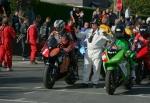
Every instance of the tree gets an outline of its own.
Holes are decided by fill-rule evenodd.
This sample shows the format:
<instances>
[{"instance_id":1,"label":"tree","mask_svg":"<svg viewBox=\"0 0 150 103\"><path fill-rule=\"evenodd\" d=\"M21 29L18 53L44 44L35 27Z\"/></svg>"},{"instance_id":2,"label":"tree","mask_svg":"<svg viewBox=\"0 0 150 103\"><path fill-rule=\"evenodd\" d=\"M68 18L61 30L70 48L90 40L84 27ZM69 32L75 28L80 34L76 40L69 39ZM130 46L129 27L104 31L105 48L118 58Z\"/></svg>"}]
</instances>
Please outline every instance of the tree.
<instances>
[{"instance_id":1,"label":"tree","mask_svg":"<svg viewBox=\"0 0 150 103\"><path fill-rule=\"evenodd\" d=\"M150 0L123 0L124 2L124 6L125 8L129 6L131 9L133 14L137 14L143 16L149 16L150 14Z\"/></svg>"}]
</instances>

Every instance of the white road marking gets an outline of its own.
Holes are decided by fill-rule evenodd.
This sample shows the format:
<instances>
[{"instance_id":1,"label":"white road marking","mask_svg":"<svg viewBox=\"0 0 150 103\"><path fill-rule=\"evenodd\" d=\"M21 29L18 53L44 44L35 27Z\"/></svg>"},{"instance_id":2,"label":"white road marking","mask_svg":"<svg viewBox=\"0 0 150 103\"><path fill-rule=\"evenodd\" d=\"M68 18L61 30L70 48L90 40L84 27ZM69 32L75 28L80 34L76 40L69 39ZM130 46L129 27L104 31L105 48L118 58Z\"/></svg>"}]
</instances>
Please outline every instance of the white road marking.
<instances>
[{"instance_id":1,"label":"white road marking","mask_svg":"<svg viewBox=\"0 0 150 103\"><path fill-rule=\"evenodd\" d=\"M30 64L30 61L16 61L18 62L13 62L13 64L23 63L26 64Z\"/></svg>"},{"instance_id":2,"label":"white road marking","mask_svg":"<svg viewBox=\"0 0 150 103\"><path fill-rule=\"evenodd\" d=\"M26 103L39 103L36 101L27 101L20 99L0 99L0 101L11 102Z\"/></svg>"},{"instance_id":3,"label":"white road marking","mask_svg":"<svg viewBox=\"0 0 150 103\"><path fill-rule=\"evenodd\" d=\"M86 94L90 94L103 95L108 95L106 93L102 93L90 92L77 91L73 91L64 89L62 90L56 90L54 91L66 92L71 93L75 93Z\"/></svg>"},{"instance_id":4,"label":"white road marking","mask_svg":"<svg viewBox=\"0 0 150 103\"><path fill-rule=\"evenodd\" d=\"M43 87L34 87L34 89L41 89Z\"/></svg>"},{"instance_id":5,"label":"white road marking","mask_svg":"<svg viewBox=\"0 0 150 103\"><path fill-rule=\"evenodd\" d=\"M23 93L27 95L28 94L32 94L36 92L34 91L30 92Z\"/></svg>"},{"instance_id":6,"label":"white road marking","mask_svg":"<svg viewBox=\"0 0 150 103\"><path fill-rule=\"evenodd\" d=\"M26 90L28 88L22 87L0 87L0 89L17 89Z\"/></svg>"}]
</instances>

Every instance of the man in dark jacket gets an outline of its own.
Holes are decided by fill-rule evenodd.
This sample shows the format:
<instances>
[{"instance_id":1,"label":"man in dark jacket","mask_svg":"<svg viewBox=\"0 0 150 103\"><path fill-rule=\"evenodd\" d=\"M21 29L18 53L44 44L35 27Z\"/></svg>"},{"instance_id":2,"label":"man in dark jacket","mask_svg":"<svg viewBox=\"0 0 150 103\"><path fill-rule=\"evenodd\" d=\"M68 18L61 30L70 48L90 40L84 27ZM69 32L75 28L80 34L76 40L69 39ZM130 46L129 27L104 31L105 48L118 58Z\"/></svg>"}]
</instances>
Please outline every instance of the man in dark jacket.
<instances>
[{"instance_id":1,"label":"man in dark jacket","mask_svg":"<svg viewBox=\"0 0 150 103\"><path fill-rule=\"evenodd\" d=\"M25 16L23 24L21 26L20 31L21 35L20 33L20 39L22 47L22 55L23 59L21 60L25 60L25 59L27 56L28 49L27 48L27 43L26 45L27 41L27 30L29 25L29 21L27 16L26 18Z\"/></svg>"},{"instance_id":2,"label":"man in dark jacket","mask_svg":"<svg viewBox=\"0 0 150 103\"><path fill-rule=\"evenodd\" d=\"M12 19L12 25L16 32L18 33L20 28L19 13L20 12L16 11Z\"/></svg>"}]
</instances>

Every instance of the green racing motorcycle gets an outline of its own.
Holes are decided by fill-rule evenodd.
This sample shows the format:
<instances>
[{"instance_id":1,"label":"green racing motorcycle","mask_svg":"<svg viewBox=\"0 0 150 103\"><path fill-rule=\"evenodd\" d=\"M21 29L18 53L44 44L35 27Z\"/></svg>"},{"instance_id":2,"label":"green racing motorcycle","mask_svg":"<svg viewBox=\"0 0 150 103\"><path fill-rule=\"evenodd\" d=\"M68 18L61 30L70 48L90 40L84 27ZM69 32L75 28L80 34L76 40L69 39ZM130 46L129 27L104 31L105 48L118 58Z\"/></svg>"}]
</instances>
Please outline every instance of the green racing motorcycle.
<instances>
[{"instance_id":1,"label":"green racing motorcycle","mask_svg":"<svg viewBox=\"0 0 150 103\"><path fill-rule=\"evenodd\" d=\"M118 87L123 84L124 85L126 89L131 89L132 85L131 70L130 61L129 57L131 54L130 50L129 49L129 45L127 41L123 39L116 39L115 41L109 48L105 49L103 53L102 52L102 57L103 65L105 73L105 83L106 91L109 95L113 95L117 87Z\"/></svg>"}]
</instances>

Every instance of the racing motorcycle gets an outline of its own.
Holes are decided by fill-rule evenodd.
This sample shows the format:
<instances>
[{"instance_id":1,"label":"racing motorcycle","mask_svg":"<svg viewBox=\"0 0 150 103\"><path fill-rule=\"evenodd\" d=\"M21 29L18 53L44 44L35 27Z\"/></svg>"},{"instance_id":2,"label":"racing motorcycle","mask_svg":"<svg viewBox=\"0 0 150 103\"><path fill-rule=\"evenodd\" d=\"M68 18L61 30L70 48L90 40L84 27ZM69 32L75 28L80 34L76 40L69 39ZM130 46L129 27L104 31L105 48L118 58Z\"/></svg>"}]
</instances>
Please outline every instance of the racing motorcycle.
<instances>
[{"instance_id":1,"label":"racing motorcycle","mask_svg":"<svg viewBox=\"0 0 150 103\"><path fill-rule=\"evenodd\" d=\"M135 68L136 74L136 83L139 84L140 84L142 80L145 76L146 75L148 74L145 74L149 72L150 62L149 63L150 59L149 47L150 49L149 42L149 38L146 33L142 32L141 32L137 34L134 40L133 48L132 48L136 53L135 58L138 63L138 66L136 70ZM141 35L142 34L144 35ZM145 36L147 37L144 37Z\"/></svg>"},{"instance_id":2,"label":"racing motorcycle","mask_svg":"<svg viewBox=\"0 0 150 103\"><path fill-rule=\"evenodd\" d=\"M136 83L139 84L140 84L142 80L146 74L145 74L147 70L148 72L148 69L150 65L149 61L150 59L149 51L149 47L147 46L141 46L141 47L137 49L139 50L136 50L135 60L136 59L138 63L138 67L139 68L135 69L136 73ZM139 43L138 45L140 45Z\"/></svg>"},{"instance_id":3,"label":"racing motorcycle","mask_svg":"<svg viewBox=\"0 0 150 103\"><path fill-rule=\"evenodd\" d=\"M46 43L42 51L42 54L45 59L46 59L45 61L46 67L44 72L43 83L45 87L45 88L50 89L52 89L56 81L64 77L65 77L65 82L70 85L73 85L78 79L78 69L77 64L75 68L73 65L72 65L70 56L63 51L63 49L57 45L56 47L56 43L57 44L54 40L50 47Z\"/></svg>"},{"instance_id":4,"label":"racing motorcycle","mask_svg":"<svg viewBox=\"0 0 150 103\"><path fill-rule=\"evenodd\" d=\"M128 56L131 54L127 51L129 51L128 43L124 40L122 39L118 39L108 48L106 48L102 54L103 68L104 66L105 74L106 74L105 79L105 83L106 91L109 95L113 95L117 87L119 87L123 83L126 88L127 89L131 89L132 85L131 71L130 66L128 59Z\"/></svg>"}]
</instances>

